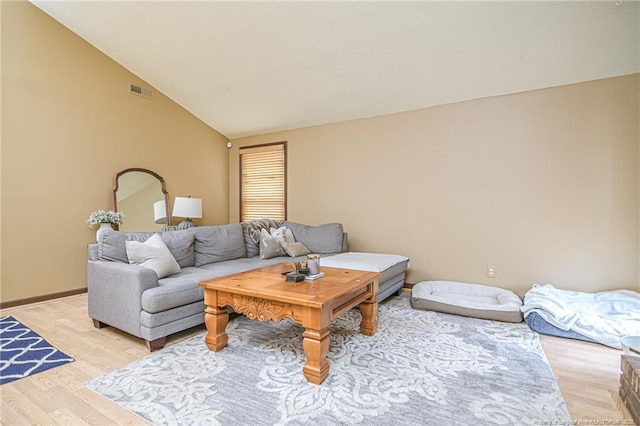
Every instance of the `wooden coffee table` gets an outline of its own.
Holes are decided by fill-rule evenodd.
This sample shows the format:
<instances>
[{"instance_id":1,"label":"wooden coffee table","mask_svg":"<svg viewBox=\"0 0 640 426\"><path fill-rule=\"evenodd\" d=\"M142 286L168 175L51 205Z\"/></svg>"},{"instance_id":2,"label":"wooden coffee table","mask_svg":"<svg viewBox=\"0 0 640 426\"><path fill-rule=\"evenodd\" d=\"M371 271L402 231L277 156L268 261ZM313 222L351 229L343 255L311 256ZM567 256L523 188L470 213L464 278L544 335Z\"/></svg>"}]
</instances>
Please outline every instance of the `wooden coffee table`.
<instances>
[{"instance_id":1,"label":"wooden coffee table","mask_svg":"<svg viewBox=\"0 0 640 426\"><path fill-rule=\"evenodd\" d=\"M303 335L303 347L306 358L303 373L309 382L320 385L327 376L330 368L326 358L329 347L329 323L358 304L362 318L360 329L362 334L372 336L377 328L377 297L379 273L338 268L321 267L325 276L314 281L286 282L282 272L291 271L291 263L285 263L200 282L200 286L204 288L205 321L208 332L205 341L211 351L220 351L227 345L228 337L225 331L229 316L226 306L232 307L236 312L260 321L278 321L288 317L305 328Z\"/></svg>"}]
</instances>

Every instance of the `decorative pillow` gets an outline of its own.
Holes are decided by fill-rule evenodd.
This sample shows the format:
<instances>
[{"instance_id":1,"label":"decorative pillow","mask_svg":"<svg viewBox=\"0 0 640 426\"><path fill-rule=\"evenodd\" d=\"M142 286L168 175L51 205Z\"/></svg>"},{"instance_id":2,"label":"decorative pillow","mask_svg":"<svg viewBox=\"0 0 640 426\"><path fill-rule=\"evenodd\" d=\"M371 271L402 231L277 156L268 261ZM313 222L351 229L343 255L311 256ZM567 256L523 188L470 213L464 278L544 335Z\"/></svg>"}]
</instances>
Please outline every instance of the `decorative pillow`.
<instances>
[{"instance_id":1,"label":"decorative pillow","mask_svg":"<svg viewBox=\"0 0 640 426\"><path fill-rule=\"evenodd\" d=\"M270 235L281 243L285 241L285 233L287 228L283 227L275 228L271 227L269 231Z\"/></svg>"},{"instance_id":2,"label":"decorative pillow","mask_svg":"<svg viewBox=\"0 0 640 426\"><path fill-rule=\"evenodd\" d=\"M270 234L264 229L261 230L260 247L260 259L267 259L280 256L285 256L286 254L278 238L274 237Z\"/></svg>"},{"instance_id":3,"label":"decorative pillow","mask_svg":"<svg viewBox=\"0 0 640 426\"><path fill-rule=\"evenodd\" d=\"M272 227L278 228L280 221L276 221L269 219L258 219L247 221L241 223L245 242L246 245L247 257L259 256L260 233L261 229L266 229L268 230Z\"/></svg>"},{"instance_id":4,"label":"decorative pillow","mask_svg":"<svg viewBox=\"0 0 640 426\"><path fill-rule=\"evenodd\" d=\"M288 242L284 241L286 242L281 243L282 248L285 250L286 254L292 257L303 256L311 253L309 249L303 244L299 242Z\"/></svg>"},{"instance_id":5,"label":"decorative pillow","mask_svg":"<svg viewBox=\"0 0 640 426\"><path fill-rule=\"evenodd\" d=\"M295 241L295 238L292 232L289 228L283 226L278 228L270 228L270 233L271 237L275 238L281 245L286 254L292 257L300 256L305 255L310 253L310 251L304 244Z\"/></svg>"},{"instance_id":6,"label":"decorative pillow","mask_svg":"<svg viewBox=\"0 0 640 426\"><path fill-rule=\"evenodd\" d=\"M284 233L284 242L291 243L292 243L296 242L295 238L292 232L289 228L283 227L280 228L284 228L285 232Z\"/></svg>"},{"instance_id":7,"label":"decorative pillow","mask_svg":"<svg viewBox=\"0 0 640 426\"><path fill-rule=\"evenodd\" d=\"M192 228L195 236L195 266L197 267L208 264L218 262L246 257L246 247L241 224L226 224L228 225L206 226Z\"/></svg>"},{"instance_id":8,"label":"decorative pillow","mask_svg":"<svg viewBox=\"0 0 640 426\"><path fill-rule=\"evenodd\" d=\"M289 242L291 243L296 241L294 236L291 230L285 227L281 227L277 228L271 227L270 232L271 237L276 238L281 244L285 242Z\"/></svg>"},{"instance_id":9,"label":"decorative pillow","mask_svg":"<svg viewBox=\"0 0 640 426\"><path fill-rule=\"evenodd\" d=\"M127 255L129 260L129 263L149 268L155 271L159 279L177 273L181 271L180 267L164 242L160 234L153 234L146 242L130 241L125 241Z\"/></svg>"}]
</instances>

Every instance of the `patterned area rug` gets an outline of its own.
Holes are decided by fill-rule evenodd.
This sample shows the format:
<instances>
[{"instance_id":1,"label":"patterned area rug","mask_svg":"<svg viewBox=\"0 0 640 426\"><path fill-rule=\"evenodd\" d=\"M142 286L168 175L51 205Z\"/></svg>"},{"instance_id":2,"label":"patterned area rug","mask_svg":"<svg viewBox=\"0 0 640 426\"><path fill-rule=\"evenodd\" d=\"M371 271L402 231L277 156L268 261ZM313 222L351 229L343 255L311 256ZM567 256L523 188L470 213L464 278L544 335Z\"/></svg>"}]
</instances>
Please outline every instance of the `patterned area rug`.
<instances>
[{"instance_id":1,"label":"patterned area rug","mask_svg":"<svg viewBox=\"0 0 640 426\"><path fill-rule=\"evenodd\" d=\"M260 323L240 316L227 325L228 346L218 353L210 352L204 344L206 332L148 356L128 366L88 382L85 386L110 399L154 424L264 425L307 424L325 425L348 424L379 425L454 425L487 424L515 425L554 421L572 421L536 335L524 323L516 324L480 320L411 309L407 297L394 297L379 305L379 329L373 337L359 334L360 313L356 310L349 311L331 324L331 341L328 359L330 366L329 376L321 386L308 384L302 374L304 359L301 327L289 321Z\"/></svg>"},{"instance_id":2,"label":"patterned area rug","mask_svg":"<svg viewBox=\"0 0 640 426\"><path fill-rule=\"evenodd\" d=\"M0 317L0 385L56 367L74 361L74 359L68 356L51 345L43 338L23 324L11 316Z\"/></svg>"}]
</instances>

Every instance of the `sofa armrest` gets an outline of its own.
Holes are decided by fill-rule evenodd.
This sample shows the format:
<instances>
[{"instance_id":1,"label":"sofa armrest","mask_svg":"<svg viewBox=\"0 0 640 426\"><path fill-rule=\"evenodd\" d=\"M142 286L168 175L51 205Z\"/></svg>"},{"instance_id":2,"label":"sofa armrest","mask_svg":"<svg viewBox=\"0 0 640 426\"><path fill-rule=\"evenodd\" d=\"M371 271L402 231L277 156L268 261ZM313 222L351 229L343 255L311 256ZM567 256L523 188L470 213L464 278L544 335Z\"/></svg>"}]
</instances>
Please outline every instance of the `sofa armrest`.
<instances>
[{"instance_id":1,"label":"sofa armrest","mask_svg":"<svg viewBox=\"0 0 640 426\"><path fill-rule=\"evenodd\" d=\"M88 247L88 260L93 261L100 260L99 255L99 246L96 242L96 244L89 244Z\"/></svg>"},{"instance_id":2,"label":"sofa armrest","mask_svg":"<svg viewBox=\"0 0 640 426\"><path fill-rule=\"evenodd\" d=\"M347 252L349 251L348 242L348 233L343 233L342 244L342 252Z\"/></svg>"},{"instance_id":3,"label":"sofa armrest","mask_svg":"<svg viewBox=\"0 0 640 426\"><path fill-rule=\"evenodd\" d=\"M87 279L88 295L88 313L91 318L115 327L141 338L140 327L140 315L142 311L141 302L142 293L148 289L158 286L158 279L156 273L151 269L119 262L107 261L90 261L88 263Z\"/></svg>"}]
</instances>

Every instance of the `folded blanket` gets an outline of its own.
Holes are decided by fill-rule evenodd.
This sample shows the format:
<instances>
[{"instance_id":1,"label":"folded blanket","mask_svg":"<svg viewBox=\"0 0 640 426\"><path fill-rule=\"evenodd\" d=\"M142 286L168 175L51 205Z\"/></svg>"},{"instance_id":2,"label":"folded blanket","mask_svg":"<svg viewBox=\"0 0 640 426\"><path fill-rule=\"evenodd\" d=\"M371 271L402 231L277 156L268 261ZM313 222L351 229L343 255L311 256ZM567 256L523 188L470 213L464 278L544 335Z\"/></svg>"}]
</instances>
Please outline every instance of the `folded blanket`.
<instances>
[{"instance_id":1,"label":"folded blanket","mask_svg":"<svg viewBox=\"0 0 640 426\"><path fill-rule=\"evenodd\" d=\"M408 257L400 255L357 252L348 252L320 259L321 266L341 268L377 272L382 272L391 267L399 263L409 261Z\"/></svg>"},{"instance_id":2,"label":"folded blanket","mask_svg":"<svg viewBox=\"0 0 640 426\"><path fill-rule=\"evenodd\" d=\"M521 309L525 317L535 312L547 322L562 330L571 330L602 344L620 349L621 345L620 338L627 336L640 335L640 293L628 290L619 290L594 293L587 293L555 289L554 285L548 284L544 285L534 284L530 290L525 294L524 303Z\"/></svg>"}]
</instances>

